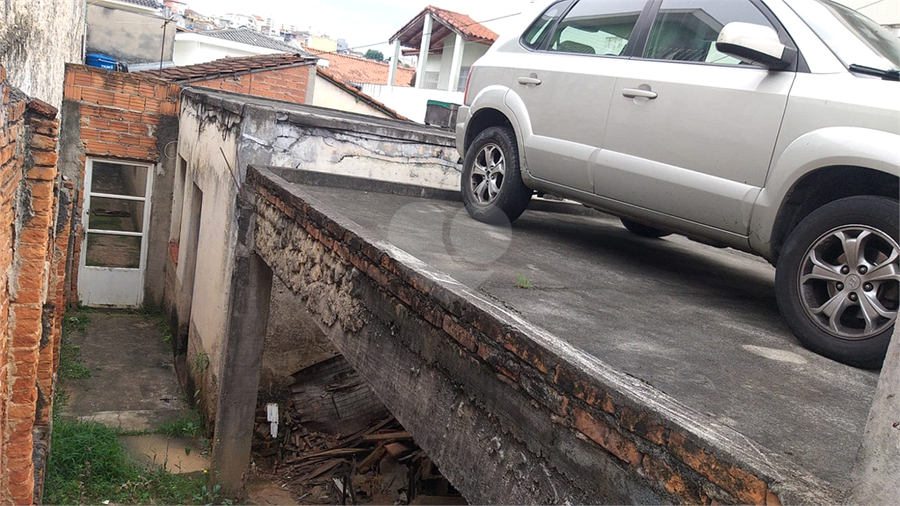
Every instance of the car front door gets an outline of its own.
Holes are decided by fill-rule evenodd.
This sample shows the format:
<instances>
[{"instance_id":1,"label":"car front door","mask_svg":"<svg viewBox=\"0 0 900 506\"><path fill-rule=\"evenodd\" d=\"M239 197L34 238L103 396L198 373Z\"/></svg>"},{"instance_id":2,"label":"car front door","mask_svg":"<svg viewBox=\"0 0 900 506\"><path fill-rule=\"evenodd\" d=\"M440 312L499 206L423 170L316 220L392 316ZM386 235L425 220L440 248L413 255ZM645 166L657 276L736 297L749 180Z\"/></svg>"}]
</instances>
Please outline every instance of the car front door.
<instances>
[{"instance_id":1,"label":"car front door","mask_svg":"<svg viewBox=\"0 0 900 506\"><path fill-rule=\"evenodd\" d=\"M794 75L793 70L773 71L743 63L716 50L715 41L724 24L737 21L778 28L752 0L663 0L656 15L644 48L619 74L610 106L604 149L594 164L594 192L600 196L687 221L741 235L747 235L752 204L764 184Z\"/></svg>"},{"instance_id":2,"label":"car front door","mask_svg":"<svg viewBox=\"0 0 900 506\"><path fill-rule=\"evenodd\" d=\"M521 42L532 51L509 56L505 64L513 70L511 90L506 102L520 101L522 107L510 107L523 113L517 119L522 128L524 155L528 172L532 177L590 194L593 187L589 162L592 154L600 149L604 136L609 103L615 89L616 75L628 60L624 54L638 19L645 6L645 0L581 0L565 13L571 2L557 4L546 11L525 34ZM566 14L557 24L554 18Z\"/></svg>"}]
</instances>

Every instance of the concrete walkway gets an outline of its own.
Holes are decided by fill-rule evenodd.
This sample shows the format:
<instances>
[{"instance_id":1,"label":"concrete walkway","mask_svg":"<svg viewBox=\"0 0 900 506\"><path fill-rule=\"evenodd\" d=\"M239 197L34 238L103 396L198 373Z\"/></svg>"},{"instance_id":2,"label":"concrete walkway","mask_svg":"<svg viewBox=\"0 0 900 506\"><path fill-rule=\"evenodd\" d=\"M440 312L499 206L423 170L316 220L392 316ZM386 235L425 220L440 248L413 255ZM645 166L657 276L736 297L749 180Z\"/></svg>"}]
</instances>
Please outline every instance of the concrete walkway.
<instances>
[{"instance_id":1,"label":"concrete walkway","mask_svg":"<svg viewBox=\"0 0 900 506\"><path fill-rule=\"evenodd\" d=\"M117 311L98 311L78 312L78 317L90 318L84 331L75 330L70 336L71 341L80 348L81 363L92 372L87 379L66 379L63 386L68 397L62 412L63 419L97 422L124 432L145 432L149 434L122 437L121 441L131 450L137 460L148 465L163 465L172 473L194 472L209 468L208 459L203 455L201 442L195 439L173 438L151 433L190 414L176 376L171 348L165 341L164 330L157 318L146 315Z\"/></svg>"}]
</instances>

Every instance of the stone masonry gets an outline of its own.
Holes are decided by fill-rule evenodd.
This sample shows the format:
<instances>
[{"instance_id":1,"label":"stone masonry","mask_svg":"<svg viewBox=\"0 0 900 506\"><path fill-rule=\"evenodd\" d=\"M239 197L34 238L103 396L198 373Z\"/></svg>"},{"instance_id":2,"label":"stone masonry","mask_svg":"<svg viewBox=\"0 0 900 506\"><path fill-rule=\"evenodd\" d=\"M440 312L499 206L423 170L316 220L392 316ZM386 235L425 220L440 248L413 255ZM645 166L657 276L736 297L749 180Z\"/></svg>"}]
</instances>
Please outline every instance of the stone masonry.
<instances>
[{"instance_id":1,"label":"stone masonry","mask_svg":"<svg viewBox=\"0 0 900 506\"><path fill-rule=\"evenodd\" d=\"M0 466L4 471L0 480L0 504L32 504L40 501L46 454L49 445L51 417L64 307L65 271L69 240L72 184L59 178L57 169L59 125L56 108L37 99L31 99L7 84L5 68L0 67L0 149L0 278L0 436Z\"/></svg>"}]
</instances>

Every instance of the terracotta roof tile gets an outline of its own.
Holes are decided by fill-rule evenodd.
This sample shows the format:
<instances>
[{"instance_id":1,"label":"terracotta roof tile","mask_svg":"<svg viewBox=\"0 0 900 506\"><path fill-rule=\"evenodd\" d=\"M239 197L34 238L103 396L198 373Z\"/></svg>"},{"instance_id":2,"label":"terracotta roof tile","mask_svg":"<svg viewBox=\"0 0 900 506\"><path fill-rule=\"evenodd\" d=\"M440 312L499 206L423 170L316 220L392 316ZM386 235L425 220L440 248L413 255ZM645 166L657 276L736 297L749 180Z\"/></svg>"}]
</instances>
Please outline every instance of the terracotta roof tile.
<instances>
[{"instance_id":1,"label":"terracotta roof tile","mask_svg":"<svg viewBox=\"0 0 900 506\"><path fill-rule=\"evenodd\" d=\"M466 15L431 6L425 8L449 25L457 30L469 41L476 41L491 44L497 40L498 35Z\"/></svg>"},{"instance_id":2,"label":"terracotta roof tile","mask_svg":"<svg viewBox=\"0 0 900 506\"><path fill-rule=\"evenodd\" d=\"M389 64L368 59L347 55L322 51L306 48L306 51L320 58L329 60L329 64L326 68L331 75L349 84L375 84L386 85L389 73ZM394 86L411 86L416 71L411 68L398 67L396 72Z\"/></svg>"},{"instance_id":3,"label":"terracotta roof tile","mask_svg":"<svg viewBox=\"0 0 900 506\"><path fill-rule=\"evenodd\" d=\"M451 31L462 35L467 41L483 43L489 45L496 41L498 35L466 15L432 6L428 6L389 39L392 42L398 39L408 47L417 47L421 42L421 35L425 13L430 13L444 28L443 30L435 29L432 34L438 34L437 40L432 36L432 43L441 42Z\"/></svg>"},{"instance_id":4,"label":"terracotta roof tile","mask_svg":"<svg viewBox=\"0 0 900 506\"><path fill-rule=\"evenodd\" d=\"M155 77L160 77L167 80L180 83L225 75L230 75L247 72L309 64L313 64L317 58L301 53L283 53L268 55L257 55L232 58L228 57L210 62L191 65L170 67L159 70L149 70L140 72L136 74Z\"/></svg>"}]
</instances>

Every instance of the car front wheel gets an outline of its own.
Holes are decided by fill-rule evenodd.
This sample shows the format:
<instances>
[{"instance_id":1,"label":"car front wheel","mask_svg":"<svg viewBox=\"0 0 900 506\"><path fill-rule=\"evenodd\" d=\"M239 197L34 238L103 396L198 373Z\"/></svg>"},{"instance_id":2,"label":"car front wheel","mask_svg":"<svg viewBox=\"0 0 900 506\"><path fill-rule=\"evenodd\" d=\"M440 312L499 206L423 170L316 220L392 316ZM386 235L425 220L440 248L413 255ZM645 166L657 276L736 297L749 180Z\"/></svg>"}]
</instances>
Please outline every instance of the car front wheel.
<instances>
[{"instance_id":1,"label":"car front wheel","mask_svg":"<svg viewBox=\"0 0 900 506\"><path fill-rule=\"evenodd\" d=\"M776 293L779 306L795 334L806 347L827 357L858 367L877 368L883 362L897 317L900 288L900 246L898 242L898 202L884 197L860 196L841 199L821 207L802 220L788 237L777 263L776 276Z\"/></svg>"},{"instance_id":2,"label":"car front wheel","mask_svg":"<svg viewBox=\"0 0 900 506\"><path fill-rule=\"evenodd\" d=\"M521 178L517 145L512 131L504 127L490 127L478 134L467 151L464 163L462 177L462 199L469 214L477 220L490 223L510 222L518 218L527 207L533 192L524 183Z\"/></svg>"}]
</instances>

